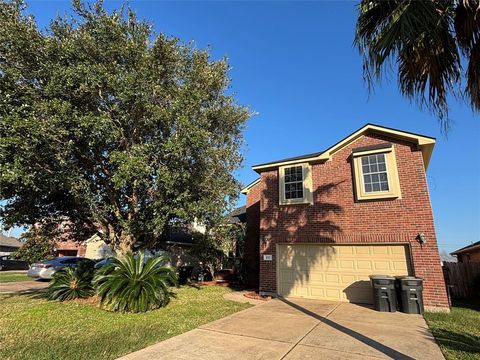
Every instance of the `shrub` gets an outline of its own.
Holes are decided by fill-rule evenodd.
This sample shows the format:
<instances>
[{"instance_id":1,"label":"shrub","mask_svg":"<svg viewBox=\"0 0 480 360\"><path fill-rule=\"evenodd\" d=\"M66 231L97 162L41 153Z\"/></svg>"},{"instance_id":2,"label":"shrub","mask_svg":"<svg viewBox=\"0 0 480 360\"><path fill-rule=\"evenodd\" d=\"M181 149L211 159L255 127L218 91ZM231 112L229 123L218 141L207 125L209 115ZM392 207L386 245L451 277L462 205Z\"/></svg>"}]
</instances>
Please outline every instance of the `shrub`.
<instances>
[{"instance_id":1,"label":"shrub","mask_svg":"<svg viewBox=\"0 0 480 360\"><path fill-rule=\"evenodd\" d=\"M48 287L46 295L49 300L60 300L58 301L72 300L78 298L86 298L92 296L94 292L94 289L92 283L94 271L92 264L85 262L80 262L77 268L73 269L68 267L61 269L54 274L53 278Z\"/></svg>"},{"instance_id":2,"label":"shrub","mask_svg":"<svg viewBox=\"0 0 480 360\"><path fill-rule=\"evenodd\" d=\"M53 258L54 256L54 244L51 238L50 233L42 228L37 228L33 227L21 236L21 241L24 243L12 256L16 258L24 260L31 264L32 263L43 260Z\"/></svg>"},{"instance_id":3,"label":"shrub","mask_svg":"<svg viewBox=\"0 0 480 360\"><path fill-rule=\"evenodd\" d=\"M114 257L111 263L101 268L96 274L93 282L102 305L107 308L113 311L132 312L144 312L164 306L168 303L172 294L169 287L177 284L177 277L174 268L164 265L169 259L163 256L153 257L144 262L144 254L142 251L136 259L131 253L121 257Z\"/></svg>"}]
</instances>

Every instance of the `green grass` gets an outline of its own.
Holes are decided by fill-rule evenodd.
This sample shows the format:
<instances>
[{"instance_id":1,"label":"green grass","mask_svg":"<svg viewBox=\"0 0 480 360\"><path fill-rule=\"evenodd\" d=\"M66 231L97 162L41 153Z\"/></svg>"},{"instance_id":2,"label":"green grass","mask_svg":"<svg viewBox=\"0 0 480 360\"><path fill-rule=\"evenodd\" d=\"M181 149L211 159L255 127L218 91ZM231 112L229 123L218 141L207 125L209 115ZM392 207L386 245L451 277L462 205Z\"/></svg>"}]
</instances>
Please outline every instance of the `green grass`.
<instances>
[{"instance_id":1,"label":"green grass","mask_svg":"<svg viewBox=\"0 0 480 360\"><path fill-rule=\"evenodd\" d=\"M6 273L2 272L1 274L0 272L0 283L10 282L29 281L33 281L34 279L27 277L25 273L15 273L9 272L11 273Z\"/></svg>"},{"instance_id":2,"label":"green grass","mask_svg":"<svg viewBox=\"0 0 480 360\"><path fill-rule=\"evenodd\" d=\"M430 328L447 360L454 359L480 359L480 300L475 303L458 303L453 306L450 313L426 313L425 317Z\"/></svg>"},{"instance_id":3,"label":"green grass","mask_svg":"<svg viewBox=\"0 0 480 360\"><path fill-rule=\"evenodd\" d=\"M172 300L166 307L145 313L133 314L111 313L81 301L59 302L45 300L42 295L22 295L0 296L0 359L112 359L198 327L203 324L226 316L240 310L247 308L251 305L225 300L222 296L230 290L228 288L211 286L202 288L184 287L175 290L177 298Z\"/></svg>"}]
</instances>

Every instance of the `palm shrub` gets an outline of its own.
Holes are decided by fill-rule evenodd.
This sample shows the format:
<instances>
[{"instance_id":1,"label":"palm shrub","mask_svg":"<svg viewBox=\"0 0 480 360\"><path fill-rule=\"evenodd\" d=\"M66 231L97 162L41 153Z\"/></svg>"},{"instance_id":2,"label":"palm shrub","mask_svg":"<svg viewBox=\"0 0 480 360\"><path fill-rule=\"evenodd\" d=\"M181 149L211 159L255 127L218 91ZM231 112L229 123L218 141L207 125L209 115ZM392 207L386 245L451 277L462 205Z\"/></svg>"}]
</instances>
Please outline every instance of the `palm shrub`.
<instances>
[{"instance_id":1,"label":"palm shrub","mask_svg":"<svg viewBox=\"0 0 480 360\"><path fill-rule=\"evenodd\" d=\"M61 269L55 273L52 280L49 285L45 296L50 300L60 300L58 301L72 300L78 298L86 298L92 296L94 293L94 289L92 283L94 273L93 266L86 262L80 262L77 268L73 269L68 267Z\"/></svg>"},{"instance_id":2,"label":"palm shrub","mask_svg":"<svg viewBox=\"0 0 480 360\"><path fill-rule=\"evenodd\" d=\"M170 287L177 284L177 276L173 267L163 265L170 260L164 256L159 256L148 259L145 263L144 253L142 251L137 258L130 253L123 256L113 258L112 263L101 268L96 274L93 282L100 299L101 304L105 307L113 311L130 312L144 312L161 307L167 304L173 294L170 290Z\"/></svg>"}]
</instances>

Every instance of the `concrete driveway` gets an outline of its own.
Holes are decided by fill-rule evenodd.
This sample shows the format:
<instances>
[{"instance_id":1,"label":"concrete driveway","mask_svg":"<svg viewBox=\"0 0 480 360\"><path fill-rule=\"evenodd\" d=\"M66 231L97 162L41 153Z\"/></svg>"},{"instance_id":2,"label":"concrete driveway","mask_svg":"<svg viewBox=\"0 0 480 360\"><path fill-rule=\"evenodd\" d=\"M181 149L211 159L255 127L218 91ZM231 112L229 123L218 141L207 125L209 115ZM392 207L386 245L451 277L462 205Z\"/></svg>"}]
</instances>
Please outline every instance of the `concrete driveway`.
<instances>
[{"instance_id":1,"label":"concrete driveway","mask_svg":"<svg viewBox=\"0 0 480 360\"><path fill-rule=\"evenodd\" d=\"M367 307L346 303L332 303L300 299L276 299L202 326L196 329L125 356L121 359L203 359L207 360L234 359L349 359L443 359L442 353L432 337L422 316L399 313L379 313Z\"/></svg>"},{"instance_id":2,"label":"concrete driveway","mask_svg":"<svg viewBox=\"0 0 480 360\"><path fill-rule=\"evenodd\" d=\"M43 289L47 288L49 283L46 281L23 281L19 282L0 282L0 294L13 293L25 293L37 291Z\"/></svg>"}]
</instances>

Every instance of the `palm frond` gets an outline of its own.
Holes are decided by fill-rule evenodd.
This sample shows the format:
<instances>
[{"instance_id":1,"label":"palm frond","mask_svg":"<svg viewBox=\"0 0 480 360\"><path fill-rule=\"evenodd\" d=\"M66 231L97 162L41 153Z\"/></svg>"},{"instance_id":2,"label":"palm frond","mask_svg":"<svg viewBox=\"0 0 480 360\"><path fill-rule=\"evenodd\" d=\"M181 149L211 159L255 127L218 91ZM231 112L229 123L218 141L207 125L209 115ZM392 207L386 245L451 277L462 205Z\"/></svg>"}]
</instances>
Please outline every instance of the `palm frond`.
<instances>
[{"instance_id":1,"label":"palm frond","mask_svg":"<svg viewBox=\"0 0 480 360\"><path fill-rule=\"evenodd\" d=\"M364 77L370 89L375 81L380 81L385 72L394 64L398 69L398 84L403 95L432 110L439 118L445 129L448 123L447 94L454 91L454 85L459 82L461 73L460 58L452 30L453 26L452 22L454 5L454 1L440 1L362 0L359 6L359 15L356 27L355 43L363 57Z\"/></svg>"},{"instance_id":2,"label":"palm frond","mask_svg":"<svg viewBox=\"0 0 480 360\"><path fill-rule=\"evenodd\" d=\"M54 275L47 289L46 296L48 300L57 300L61 301L72 300L78 298L86 298L92 296L94 292L92 283L93 273L93 269L77 268L76 270L67 267L59 270Z\"/></svg>"},{"instance_id":3,"label":"palm frond","mask_svg":"<svg viewBox=\"0 0 480 360\"><path fill-rule=\"evenodd\" d=\"M466 96L470 99L471 106L476 110L480 110L480 0L463 0L458 5L455 11L454 24L457 41L464 55L468 61L468 65L466 73L467 83L465 91Z\"/></svg>"},{"instance_id":4,"label":"palm frond","mask_svg":"<svg viewBox=\"0 0 480 360\"><path fill-rule=\"evenodd\" d=\"M136 259L131 253L121 257L114 258L111 264L101 269L94 278L94 284L98 295L103 306L114 311L131 312L143 312L161 307L168 303L172 294L169 287L177 285L177 279L175 269L165 265L169 258L160 256L151 258L146 261L144 259L144 254L140 253Z\"/></svg>"}]
</instances>

